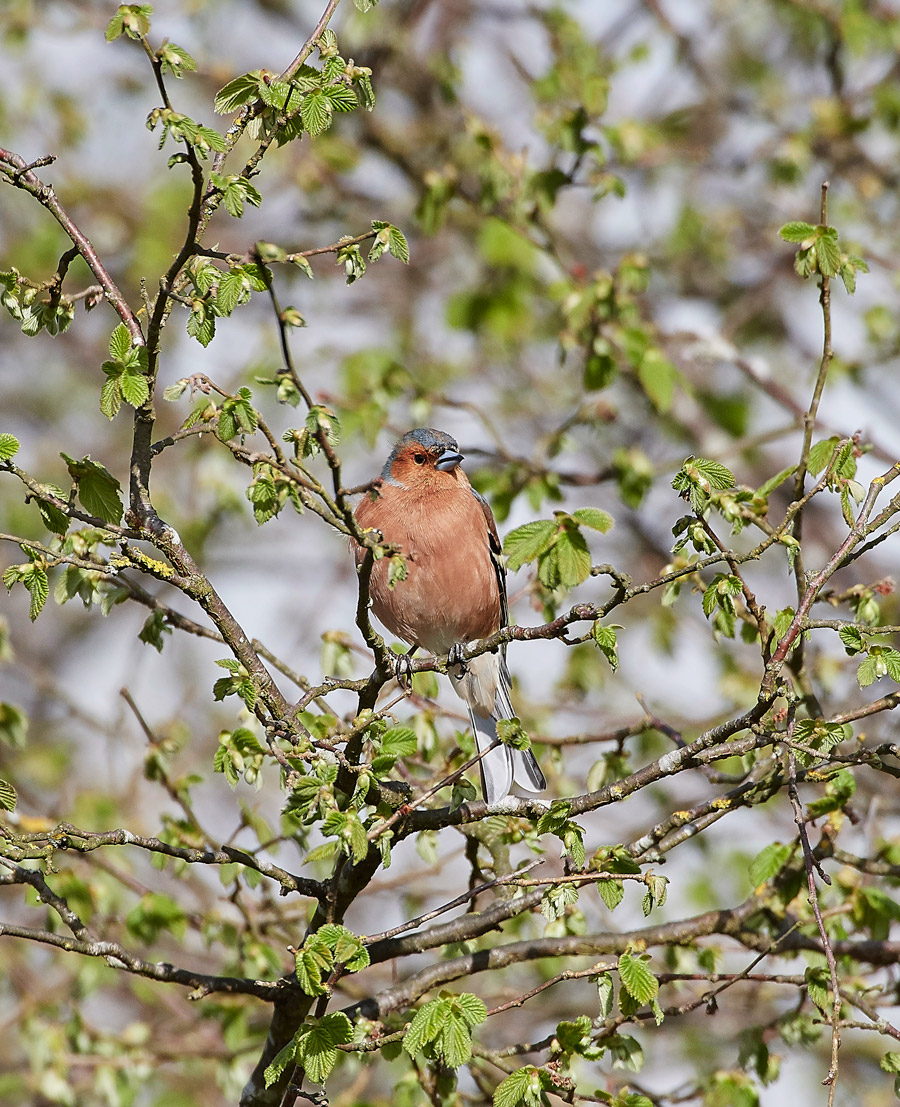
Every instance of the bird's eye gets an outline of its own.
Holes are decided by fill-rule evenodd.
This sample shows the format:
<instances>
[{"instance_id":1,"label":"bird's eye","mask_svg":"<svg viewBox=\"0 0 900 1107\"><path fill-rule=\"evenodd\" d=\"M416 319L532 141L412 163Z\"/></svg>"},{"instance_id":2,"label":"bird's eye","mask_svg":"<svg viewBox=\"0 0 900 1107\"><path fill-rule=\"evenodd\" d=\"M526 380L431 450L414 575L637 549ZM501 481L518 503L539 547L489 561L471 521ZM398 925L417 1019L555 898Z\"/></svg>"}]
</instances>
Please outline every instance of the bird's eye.
<instances>
[{"instance_id":1,"label":"bird's eye","mask_svg":"<svg viewBox=\"0 0 900 1107\"><path fill-rule=\"evenodd\" d=\"M425 463L426 459L425 455L421 453L414 454L414 461L417 465L421 465Z\"/></svg>"}]
</instances>

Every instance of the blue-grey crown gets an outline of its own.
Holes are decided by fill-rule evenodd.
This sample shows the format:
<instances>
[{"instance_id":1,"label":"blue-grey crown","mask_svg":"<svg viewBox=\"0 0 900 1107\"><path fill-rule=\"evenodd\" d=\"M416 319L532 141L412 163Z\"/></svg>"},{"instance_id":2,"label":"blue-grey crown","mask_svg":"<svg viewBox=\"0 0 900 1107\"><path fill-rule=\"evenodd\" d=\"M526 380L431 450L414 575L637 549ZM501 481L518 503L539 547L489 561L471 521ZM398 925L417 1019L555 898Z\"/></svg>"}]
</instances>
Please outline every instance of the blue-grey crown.
<instances>
[{"instance_id":1,"label":"blue-grey crown","mask_svg":"<svg viewBox=\"0 0 900 1107\"><path fill-rule=\"evenodd\" d=\"M458 454L460 450L455 439L445 432L432 428L416 428L403 435L395 445L386 461L381 474L382 479L386 481L390 480L393 462L401 451L413 442L417 443L431 454L437 455L444 451L449 451Z\"/></svg>"}]
</instances>

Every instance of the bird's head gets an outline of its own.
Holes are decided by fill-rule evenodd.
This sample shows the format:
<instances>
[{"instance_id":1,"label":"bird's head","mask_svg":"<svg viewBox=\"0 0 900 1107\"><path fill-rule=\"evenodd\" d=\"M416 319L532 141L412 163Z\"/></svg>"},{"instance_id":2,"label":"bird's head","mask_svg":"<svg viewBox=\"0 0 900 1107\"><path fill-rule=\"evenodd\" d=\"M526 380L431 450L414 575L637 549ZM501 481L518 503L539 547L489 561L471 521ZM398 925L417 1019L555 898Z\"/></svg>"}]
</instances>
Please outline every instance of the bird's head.
<instances>
[{"instance_id":1,"label":"bird's head","mask_svg":"<svg viewBox=\"0 0 900 1107\"><path fill-rule=\"evenodd\" d=\"M444 432L430 428L418 428L408 432L396 443L383 468L381 476L384 482L409 486L428 480L438 478L440 474L456 476L456 471L463 457L455 440Z\"/></svg>"}]
</instances>

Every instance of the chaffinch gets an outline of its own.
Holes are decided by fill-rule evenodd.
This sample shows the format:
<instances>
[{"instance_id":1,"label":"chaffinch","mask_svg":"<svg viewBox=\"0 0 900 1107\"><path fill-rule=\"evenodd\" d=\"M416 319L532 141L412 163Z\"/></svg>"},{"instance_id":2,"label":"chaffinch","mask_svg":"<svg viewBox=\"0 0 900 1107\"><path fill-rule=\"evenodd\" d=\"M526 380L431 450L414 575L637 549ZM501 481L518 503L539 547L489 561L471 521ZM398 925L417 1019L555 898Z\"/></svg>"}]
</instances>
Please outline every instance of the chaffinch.
<instances>
[{"instance_id":1,"label":"chaffinch","mask_svg":"<svg viewBox=\"0 0 900 1107\"><path fill-rule=\"evenodd\" d=\"M388 558L374 562L370 583L371 610L387 629L412 647L422 647L435 654L452 653L469 642L489 636L508 623L506 581L496 524L487 501L471 486L459 463L464 459L455 440L440 430L421 428L409 431L397 442L372 489L357 507L356 518L362 527L378 529L386 543L398 546L406 561L407 575L390 587ZM497 739L496 720L514 717L504 646L449 668L452 685L466 703L479 752L488 749ZM480 760L484 799L491 805L508 796L513 780L531 792L545 789L546 781L531 751L522 751L500 744ZM354 553L359 566L366 551L358 545Z\"/></svg>"}]
</instances>

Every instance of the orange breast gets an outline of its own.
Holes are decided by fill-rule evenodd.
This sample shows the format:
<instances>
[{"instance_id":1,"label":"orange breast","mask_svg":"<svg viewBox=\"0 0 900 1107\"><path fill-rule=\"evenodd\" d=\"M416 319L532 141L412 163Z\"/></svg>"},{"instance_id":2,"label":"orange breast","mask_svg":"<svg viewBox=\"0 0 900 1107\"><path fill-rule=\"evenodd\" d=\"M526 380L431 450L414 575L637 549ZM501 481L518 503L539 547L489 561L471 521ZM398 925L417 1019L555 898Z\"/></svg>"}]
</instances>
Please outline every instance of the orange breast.
<instances>
[{"instance_id":1,"label":"orange breast","mask_svg":"<svg viewBox=\"0 0 900 1107\"><path fill-rule=\"evenodd\" d=\"M484 637L500 628L501 613L499 587L491 557L485 518L463 475L460 482L452 474L435 474L441 478L439 487L416 490L385 484L376 500L366 495L355 513L362 526L378 528L387 542L399 546L406 560L407 577L390 588L388 583L390 567L387 558L374 563L370 589L373 613L388 630L409 644L418 644L431 652L443 653L456 643ZM356 561L361 562L364 550L356 548Z\"/></svg>"}]
</instances>

